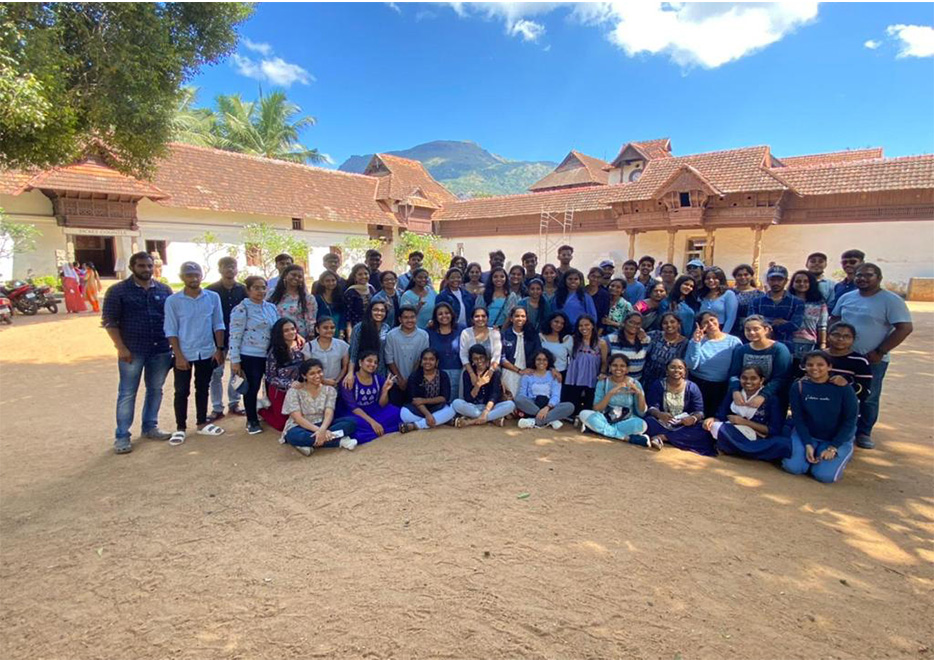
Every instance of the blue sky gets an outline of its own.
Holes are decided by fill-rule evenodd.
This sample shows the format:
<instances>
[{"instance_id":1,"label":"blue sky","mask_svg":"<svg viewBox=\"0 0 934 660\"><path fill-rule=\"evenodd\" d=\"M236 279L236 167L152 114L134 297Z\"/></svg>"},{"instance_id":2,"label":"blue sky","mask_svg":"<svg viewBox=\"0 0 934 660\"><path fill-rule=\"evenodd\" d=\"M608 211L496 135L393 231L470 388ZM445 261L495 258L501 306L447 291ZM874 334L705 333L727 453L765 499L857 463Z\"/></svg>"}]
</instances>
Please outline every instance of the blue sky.
<instances>
[{"instance_id":1,"label":"blue sky","mask_svg":"<svg viewBox=\"0 0 934 660\"><path fill-rule=\"evenodd\" d=\"M570 148L610 160L625 141L670 136L676 155L768 143L777 156L883 145L888 156L934 152L934 4L806 4L761 6L689 5L662 8L651 3L587 6L453 3L259 4L253 17L243 25L237 56L204 70L192 83L202 88L198 101L206 106L216 93L238 93L253 99L259 89L281 88L319 123L301 136L304 144L330 155L336 166L350 155L402 149L435 139L471 140L511 160L560 160Z\"/></svg>"}]
</instances>

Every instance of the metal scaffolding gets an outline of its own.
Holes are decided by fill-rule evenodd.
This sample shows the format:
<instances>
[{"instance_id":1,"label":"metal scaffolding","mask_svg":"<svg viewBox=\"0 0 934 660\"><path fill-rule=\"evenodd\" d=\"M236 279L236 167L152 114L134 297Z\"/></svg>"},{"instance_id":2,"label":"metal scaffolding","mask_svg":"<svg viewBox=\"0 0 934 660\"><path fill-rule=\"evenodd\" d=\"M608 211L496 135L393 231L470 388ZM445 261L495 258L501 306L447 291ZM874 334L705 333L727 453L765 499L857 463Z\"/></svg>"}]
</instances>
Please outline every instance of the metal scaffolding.
<instances>
[{"instance_id":1,"label":"metal scaffolding","mask_svg":"<svg viewBox=\"0 0 934 660\"><path fill-rule=\"evenodd\" d=\"M574 210L570 206L566 206L563 212L555 212L547 211L543 204L540 217L539 242L538 256L540 260L547 262L550 256L554 254L560 245L571 244Z\"/></svg>"}]
</instances>

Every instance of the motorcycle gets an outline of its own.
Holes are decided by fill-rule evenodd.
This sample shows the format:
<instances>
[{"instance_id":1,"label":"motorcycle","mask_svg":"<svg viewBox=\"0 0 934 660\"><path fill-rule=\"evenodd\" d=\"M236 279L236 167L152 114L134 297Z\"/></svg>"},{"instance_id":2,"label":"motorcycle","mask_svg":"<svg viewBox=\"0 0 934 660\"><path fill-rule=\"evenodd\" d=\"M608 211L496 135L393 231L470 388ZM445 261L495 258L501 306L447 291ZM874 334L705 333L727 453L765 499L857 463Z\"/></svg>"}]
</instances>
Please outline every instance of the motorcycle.
<instances>
[{"instance_id":1,"label":"motorcycle","mask_svg":"<svg viewBox=\"0 0 934 660\"><path fill-rule=\"evenodd\" d=\"M0 295L6 296L16 310L25 315L31 316L37 314L39 310L35 288L30 283L17 280L13 280L6 283L6 285L0 288Z\"/></svg>"},{"instance_id":2,"label":"motorcycle","mask_svg":"<svg viewBox=\"0 0 934 660\"><path fill-rule=\"evenodd\" d=\"M58 314L58 304L54 296L54 293L51 286L45 285L41 285L37 287L34 286L36 297L36 302L39 308L46 308L53 314ZM32 283L30 279L30 284Z\"/></svg>"},{"instance_id":3,"label":"motorcycle","mask_svg":"<svg viewBox=\"0 0 934 660\"><path fill-rule=\"evenodd\" d=\"M13 309L12 304L8 298L4 296L0 296L0 323L12 324L13 320Z\"/></svg>"}]
</instances>

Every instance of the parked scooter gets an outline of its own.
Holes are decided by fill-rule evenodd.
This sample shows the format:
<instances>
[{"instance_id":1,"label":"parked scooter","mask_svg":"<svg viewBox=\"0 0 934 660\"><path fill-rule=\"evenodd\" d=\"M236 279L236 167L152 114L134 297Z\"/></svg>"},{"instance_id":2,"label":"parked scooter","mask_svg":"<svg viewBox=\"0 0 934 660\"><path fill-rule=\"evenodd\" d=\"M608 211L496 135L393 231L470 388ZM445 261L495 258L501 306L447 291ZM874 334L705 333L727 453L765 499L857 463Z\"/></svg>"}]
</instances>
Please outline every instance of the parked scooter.
<instances>
[{"instance_id":1,"label":"parked scooter","mask_svg":"<svg viewBox=\"0 0 934 660\"><path fill-rule=\"evenodd\" d=\"M13 321L13 308L12 304L8 298L4 296L0 296L0 323L4 323L10 325Z\"/></svg>"},{"instance_id":2,"label":"parked scooter","mask_svg":"<svg viewBox=\"0 0 934 660\"><path fill-rule=\"evenodd\" d=\"M39 310L35 288L30 283L17 280L8 281L3 287L0 287L0 295L6 296L12 304L14 308L22 314L31 316L37 314Z\"/></svg>"},{"instance_id":3,"label":"parked scooter","mask_svg":"<svg viewBox=\"0 0 934 660\"><path fill-rule=\"evenodd\" d=\"M53 314L58 314L58 304L55 298L53 289L48 285L41 285L37 287L34 286L36 297L36 302L39 308L46 308ZM30 284L33 282L29 279Z\"/></svg>"}]
</instances>

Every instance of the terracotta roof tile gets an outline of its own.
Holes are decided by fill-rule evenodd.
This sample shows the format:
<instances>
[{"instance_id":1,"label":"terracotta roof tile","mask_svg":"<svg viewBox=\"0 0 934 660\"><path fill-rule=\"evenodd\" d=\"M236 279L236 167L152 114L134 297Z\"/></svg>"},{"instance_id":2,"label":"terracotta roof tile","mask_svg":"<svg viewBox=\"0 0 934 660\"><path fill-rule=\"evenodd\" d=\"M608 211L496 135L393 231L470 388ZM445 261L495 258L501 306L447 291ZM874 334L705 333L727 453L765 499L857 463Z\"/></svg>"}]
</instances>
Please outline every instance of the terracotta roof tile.
<instances>
[{"instance_id":1,"label":"terracotta roof tile","mask_svg":"<svg viewBox=\"0 0 934 660\"><path fill-rule=\"evenodd\" d=\"M0 194L16 195L24 191L24 187L28 182L32 178L42 170L25 171L19 170L0 170Z\"/></svg>"},{"instance_id":2,"label":"terracotta roof tile","mask_svg":"<svg viewBox=\"0 0 934 660\"><path fill-rule=\"evenodd\" d=\"M432 219L439 220L453 220L473 218L493 218L526 215L538 215L544 210L552 212L562 212L569 207L576 211L609 210L609 206L603 201L608 189L617 186L592 186L584 188L573 188L561 190L464 200L448 204Z\"/></svg>"},{"instance_id":3,"label":"terracotta roof tile","mask_svg":"<svg viewBox=\"0 0 934 660\"><path fill-rule=\"evenodd\" d=\"M458 198L445 188L433 178L421 162L396 156L384 154L375 154L366 171L370 171L375 162L382 162L389 174L377 175L381 179L389 179L388 191L384 182L380 182L377 199L387 199L398 201L406 199L416 188L423 192L423 196L439 208L446 203L454 201Z\"/></svg>"},{"instance_id":4,"label":"terracotta roof tile","mask_svg":"<svg viewBox=\"0 0 934 660\"><path fill-rule=\"evenodd\" d=\"M801 195L824 195L828 194L873 192L893 190L934 189L934 155L916 156L878 160L868 160L845 163L822 164L799 167L775 168L775 172Z\"/></svg>"},{"instance_id":5,"label":"terracotta roof tile","mask_svg":"<svg viewBox=\"0 0 934 660\"><path fill-rule=\"evenodd\" d=\"M625 143L620 149L617 155L611 163L604 169L611 169L617 166L618 162L626 151L630 149L634 150L646 160L648 161L672 157L670 138L659 138L645 141L636 141Z\"/></svg>"},{"instance_id":6,"label":"terracotta roof tile","mask_svg":"<svg viewBox=\"0 0 934 660\"><path fill-rule=\"evenodd\" d=\"M879 147L863 149L840 151L779 158L776 166L794 167L848 162L883 158L883 149Z\"/></svg>"},{"instance_id":7,"label":"terracotta roof tile","mask_svg":"<svg viewBox=\"0 0 934 660\"><path fill-rule=\"evenodd\" d=\"M608 181L608 172L603 169L609 167L605 161L572 150L558 166L550 173L529 187L529 191L535 191L574 186L605 185Z\"/></svg>"},{"instance_id":8,"label":"terracotta roof tile","mask_svg":"<svg viewBox=\"0 0 934 660\"><path fill-rule=\"evenodd\" d=\"M393 214L383 210L375 200L376 181L372 177L190 145L172 144L167 157L157 164L154 182L171 198L159 202L167 206L288 217L301 217L313 220L352 223L398 225Z\"/></svg>"},{"instance_id":9,"label":"terracotta roof tile","mask_svg":"<svg viewBox=\"0 0 934 660\"><path fill-rule=\"evenodd\" d=\"M110 167L94 156L74 164L43 171L34 176L23 186L23 190L39 189L62 190L136 197L147 197L151 199L162 199L167 195L151 183L125 175Z\"/></svg>"},{"instance_id":10,"label":"terracotta roof tile","mask_svg":"<svg viewBox=\"0 0 934 660\"><path fill-rule=\"evenodd\" d=\"M710 185L723 193L747 191L781 190L786 187L763 166L769 151L765 145L738 149L650 160L638 181L614 186L607 190L607 202L620 202L652 199L655 193L680 167L687 165L699 172Z\"/></svg>"}]
</instances>

